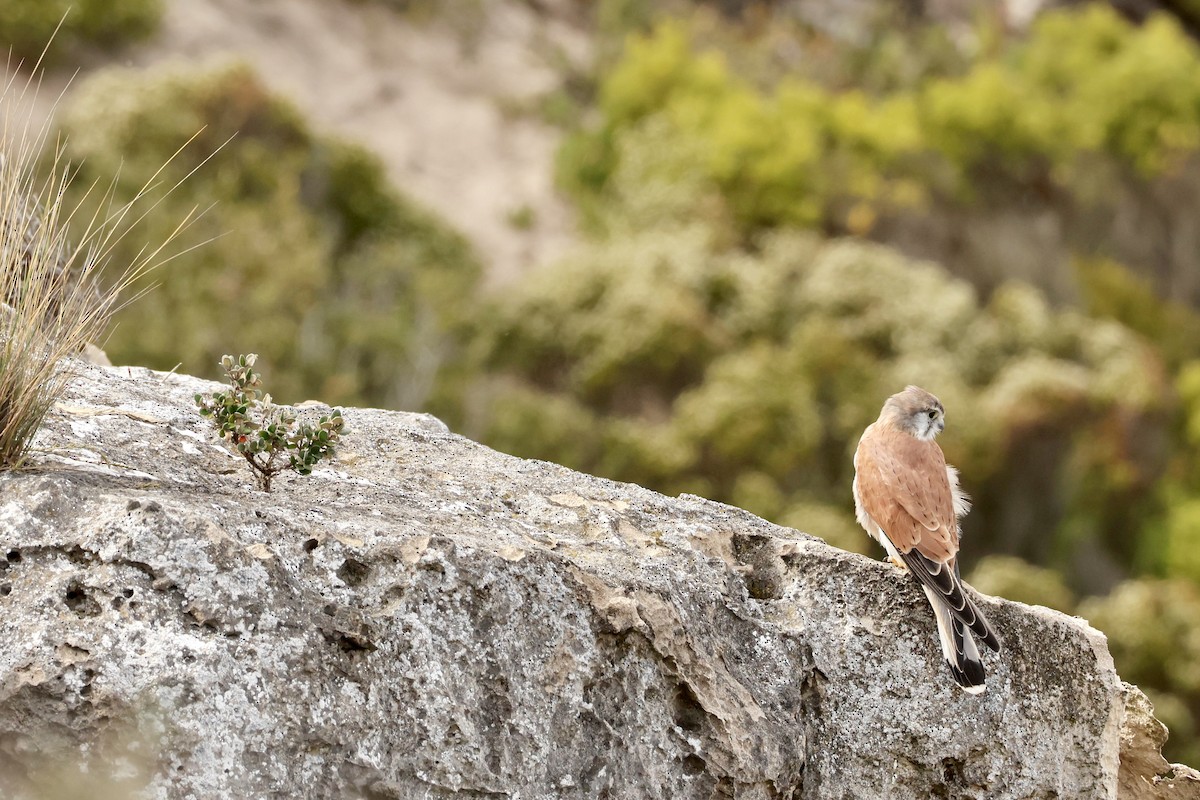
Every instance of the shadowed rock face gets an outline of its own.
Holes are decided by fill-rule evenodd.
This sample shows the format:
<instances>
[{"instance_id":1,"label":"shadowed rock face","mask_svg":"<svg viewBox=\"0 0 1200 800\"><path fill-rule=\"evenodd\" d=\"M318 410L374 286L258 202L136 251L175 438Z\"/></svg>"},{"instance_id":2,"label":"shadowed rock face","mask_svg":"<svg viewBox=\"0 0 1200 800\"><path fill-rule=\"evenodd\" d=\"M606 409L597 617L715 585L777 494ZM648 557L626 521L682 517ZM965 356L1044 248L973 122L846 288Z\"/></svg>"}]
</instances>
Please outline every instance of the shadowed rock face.
<instances>
[{"instance_id":1,"label":"shadowed rock face","mask_svg":"<svg viewBox=\"0 0 1200 800\"><path fill-rule=\"evenodd\" d=\"M1119 682L1101 634L1063 614L1001 601L984 601L1005 646L1000 656L986 655L990 689L977 698L958 691L944 669L928 605L914 581L896 570L729 507L686 496L679 499L501 454L452 434L427 415L347 409L348 432L338 459L307 477L280 477L272 494L258 493L242 461L217 444L190 399L215 384L136 369L87 367L39 438L39 470L0 478L0 796L15 798L81 796L70 787L88 786L89 797L138 797L535 798L1075 798L1200 796L1191 770L1169 767L1158 754L1163 734L1140 692Z\"/></svg>"}]
</instances>

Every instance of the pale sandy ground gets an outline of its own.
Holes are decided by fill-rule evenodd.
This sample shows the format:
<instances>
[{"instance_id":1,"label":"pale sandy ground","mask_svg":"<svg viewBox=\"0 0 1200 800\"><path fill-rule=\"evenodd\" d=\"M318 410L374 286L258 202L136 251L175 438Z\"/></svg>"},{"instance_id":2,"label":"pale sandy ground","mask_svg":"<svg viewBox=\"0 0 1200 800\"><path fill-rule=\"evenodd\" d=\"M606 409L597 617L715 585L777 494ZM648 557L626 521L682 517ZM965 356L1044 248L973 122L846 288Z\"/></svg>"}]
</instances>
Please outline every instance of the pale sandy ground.
<instances>
[{"instance_id":1,"label":"pale sandy ground","mask_svg":"<svg viewBox=\"0 0 1200 800\"><path fill-rule=\"evenodd\" d=\"M583 64L590 55L577 0L442 0L445 13L432 19L411 19L380 3L339 0L170 0L162 31L152 42L122 53L116 63L149 68L237 59L251 63L268 85L297 104L318 129L358 141L382 156L395 183L451 222L473 242L486 266L490 286L502 285L534 265L557 257L573 239L573 215L553 187L553 157L561 134L528 113L514 113L513 109L558 85L562 59ZM524 206L532 210L532 225L524 231L513 225L509 215ZM39 100L49 100L66 77L54 75Z\"/></svg>"}]
</instances>

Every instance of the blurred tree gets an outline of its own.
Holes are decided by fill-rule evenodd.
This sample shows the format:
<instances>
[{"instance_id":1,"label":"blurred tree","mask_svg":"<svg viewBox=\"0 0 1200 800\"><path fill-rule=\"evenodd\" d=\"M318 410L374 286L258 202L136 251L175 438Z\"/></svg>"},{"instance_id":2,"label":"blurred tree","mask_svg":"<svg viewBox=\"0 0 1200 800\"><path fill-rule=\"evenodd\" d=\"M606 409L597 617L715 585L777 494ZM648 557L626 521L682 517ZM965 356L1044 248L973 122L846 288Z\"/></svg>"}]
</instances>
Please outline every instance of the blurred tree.
<instances>
[{"instance_id":1,"label":"blurred tree","mask_svg":"<svg viewBox=\"0 0 1200 800\"><path fill-rule=\"evenodd\" d=\"M451 369L480 267L465 240L389 186L379 160L357 147L314 135L293 108L270 94L247 67L232 65L209 71L150 75L117 68L94 75L81 85L61 117L69 157L82 163L75 183L81 192L100 175L120 174L115 190L118 203L148 181L169 188L195 170L142 224L149 228L177 218L174 209L196 205L207 210L188 235L195 242L210 240L154 273L155 291L123 312L107 345L114 360L169 369L181 362L187 371L214 377L221 354L230 351L256 351L270 367L276 396L288 402L316 396L328 402L419 408L436 402L439 380ZM199 131L198 138L157 175L158 166Z\"/></svg>"},{"instance_id":2,"label":"blurred tree","mask_svg":"<svg viewBox=\"0 0 1200 800\"><path fill-rule=\"evenodd\" d=\"M578 199L593 230L606 230L608 219L596 209L620 202L612 187L627 138L667 137L694 153L690 169L709 181L732 212L735 233L748 243L760 229L797 223L831 233L867 234L917 255L943 261L988 292L1011 277L1022 277L1066 300L1078 293L1070 255L1114 256L1155 279L1155 288L1200 304L1200 226L1195 225L1200 143L1200 80L1200 49L1170 16L1154 16L1139 28L1102 3L1040 15L1028 38L981 50L967 69L920 70L903 80L874 79L875 95L831 77L821 84L812 69L778 70L766 87L742 78L743 53L774 42L769 33L739 43L709 35L710 24L674 19L661 20L649 35L632 37L617 64L600 82L597 122L573 133L559 156L561 184Z\"/></svg>"},{"instance_id":3,"label":"blurred tree","mask_svg":"<svg viewBox=\"0 0 1200 800\"><path fill-rule=\"evenodd\" d=\"M980 560L967 578L968 582L980 592L1024 603L1044 606L1069 613L1073 610L1075 603L1074 597L1059 573L1010 556L990 555Z\"/></svg>"},{"instance_id":4,"label":"blurred tree","mask_svg":"<svg viewBox=\"0 0 1200 800\"><path fill-rule=\"evenodd\" d=\"M156 31L163 13L162 0L0 0L0 40L10 47L15 58L30 67L48 46L47 57L50 61L61 60L67 53L83 44L91 44L107 47L148 37Z\"/></svg>"},{"instance_id":5,"label":"blurred tree","mask_svg":"<svg viewBox=\"0 0 1200 800\"><path fill-rule=\"evenodd\" d=\"M1079 613L1108 634L1110 649L1122 678L1146 690L1156 707L1156 713L1172 732L1163 753L1170 759L1191 764L1200 763L1200 747L1195 736L1200 718L1200 587L1189 581L1134 580L1121 584L1108 597L1087 599L1079 605Z\"/></svg>"}]
</instances>

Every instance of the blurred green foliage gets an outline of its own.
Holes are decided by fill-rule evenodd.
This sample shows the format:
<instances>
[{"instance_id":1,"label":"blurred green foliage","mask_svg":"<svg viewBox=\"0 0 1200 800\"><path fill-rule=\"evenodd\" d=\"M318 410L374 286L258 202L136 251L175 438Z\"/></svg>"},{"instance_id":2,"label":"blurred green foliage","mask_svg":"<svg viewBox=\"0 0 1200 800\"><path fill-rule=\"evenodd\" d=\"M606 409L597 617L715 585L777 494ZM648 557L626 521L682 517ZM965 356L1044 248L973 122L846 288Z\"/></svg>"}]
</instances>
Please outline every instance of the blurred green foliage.
<instances>
[{"instance_id":1,"label":"blurred green foliage","mask_svg":"<svg viewBox=\"0 0 1200 800\"><path fill-rule=\"evenodd\" d=\"M1156 715L1170 728L1167 756L1189 764L1200 763L1200 745L1196 737L1200 712L1200 589L1194 581L1141 579L1124 582L1107 596L1085 599L1077 611L1109 636L1109 646L1122 678L1143 688L1155 705Z\"/></svg>"},{"instance_id":2,"label":"blurred green foliage","mask_svg":"<svg viewBox=\"0 0 1200 800\"><path fill-rule=\"evenodd\" d=\"M859 89L834 91L811 80L787 76L765 91L739 77L724 52L697 49L686 23L664 20L647 36L631 36L624 56L600 84L600 123L577 132L560 154L561 181L589 208L615 200L607 190L618 167L624 139L644 135L645 127L687 143L694 160L687 166L719 188L742 230L792 223L859 233L868 231L881 211L925 206L933 196L968 199L989 183L1068 185L1074 172L1094 170L1090 157L1105 156L1144 176L1168 172L1200 147L1200 82L1179 78L1200 73L1200 50L1172 18L1158 15L1141 27L1129 25L1105 4L1091 4L1081 11L1044 13L1026 40L975 62L964 74L924 79L873 96Z\"/></svg>"},{"instance_id":3,"label":"blurred green foliage","mask_svg":"<svg viewBox=\"0 0 1200 800\"><path fill-rule=\"evenodd\" d=\"M102 175L120 175L114 188L118 204L148 182L164 187L161 203L124 242L155 241L196 205L205 213L184 237L199 246L152 274L153 297L124 311L106 347L116 360L169 369L180 363L189 373L209 375L228 350L255 350L272 369L277 396L294 402L314 395L334 404L353 402L398 407L417 407L437 401L437 390L449 387L479 264L465 240L391 187L378 160L361 148L313 134L294 107L272 96L247 67L233 65L209 71L149 75L115 68L97 74L80 86L61 117L69 156L82 164L75 185L81 193ZM117 263L134 257L131 243L114 255ZM197 139L171 159L197 131Z\"/></svg>"},{"instance_id":4,"label":"blurred green foliage","mask_svg":"<svg viewBox=\"0 0 1200 800\"><path fill-rule=\"evenodd\" d=\"M47 57L50 61L61 60L65 54L82 44L89 44L110 47L126 42L145 38L156 31L163 13L163 0L0 0L0 41L12 48L13 56L31 66L48 46Z\"/></svg>"},{"instance_id":5,"label":"blurred green foliage","mask_svg":"<svg viewBox=\"0 0 1200 800\"><path fill-rule=\"evenodd\" d=\"M1052 487L1054 504L1076 505L1095 527L1059 552L1045 549L1053 531L1027 530L1027 519L1013 521L1010 533L996 514L988 531L968 531L979 545L1004 547L1040 562L1064 565L1083 548L1098 548L1116 562L1130 557L1131 543L1116 506L1140 500L1151 478L1123 444L1152 419L1164 391L1161 363L1141 339L1117 324L1050 308L1036 291L1019 284L1008 285L983 304L970 286L931 263L912 262L886 248L853 241L824 242L809 234L784 231L761 236L753 249L724 246L707 224L669 220L661 186L647 185L650 230L626 230L535 276L507 297L489 324L489 402L470 419L475 431L494 447L674 493L686 491L741 505L773 519L787 519L816 534L798 509L836 508L842 530L850 514L851 456L859 435L894 388L917 381L942 397L951 415L943 443L950 460L962 468L979 506L997 510L1017 501L1032 468L1025 443L1037 438L1052 478L1070 466L1078 483ZM1097 513L1092 493L1099 485L1110 499L1109 515ZM1063 523L1051 516L1037 521L1053 526Z\"/></svg>"},{"instance_id":6,"label":"blurred green foliage","mask_svg":"<svg viewBox=\"0 0 1200 800\"><path fill-rule=\"evenodd\" d=\"M1174 372L1187 362L1200 357L1200 313L1185 304L1159 298L1149 281L1116 262L1106 259L1076 259L1075 268L1081 292L1081 305L1089 315L1114 320L1141 334L1156 347L1163 356L1169 369Z\"/></svg>"},{"instance_id":7,"label":"blurred green foliage","mask_svg":"<svg viewBox=\"0 0 1200 800\"><path fill-rule=\"evenodd\" d=\"M992 555L981 558L968 577L968 582L979 592L1033 605L1040 605L1070 613L1075 606L1075 598L1059 573L1043 567L1039 567L1012 556Z\"/></svg>"}]
</instances>

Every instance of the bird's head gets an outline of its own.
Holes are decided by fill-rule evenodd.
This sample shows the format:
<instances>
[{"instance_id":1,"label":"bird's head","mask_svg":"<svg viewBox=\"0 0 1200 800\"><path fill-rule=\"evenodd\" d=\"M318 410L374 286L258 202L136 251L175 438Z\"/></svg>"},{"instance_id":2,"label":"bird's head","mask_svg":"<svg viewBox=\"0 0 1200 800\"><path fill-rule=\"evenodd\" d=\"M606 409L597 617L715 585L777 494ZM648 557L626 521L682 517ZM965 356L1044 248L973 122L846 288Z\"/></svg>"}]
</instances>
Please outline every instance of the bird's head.
<instances>
[{"instance_id":1,"label":"bird's head","mask_svg":"<svg viewBox=\"0 0 1200 800\"><path fill-rule=\"evenodd\" d=\"M945 428L945 414L943 406L936 396L916 386L910 385L905 390L890 397L885 403L880 419L923 441L931 441Z\"/></svg>"}]
</instances>

